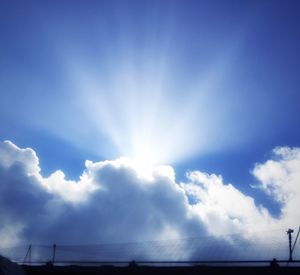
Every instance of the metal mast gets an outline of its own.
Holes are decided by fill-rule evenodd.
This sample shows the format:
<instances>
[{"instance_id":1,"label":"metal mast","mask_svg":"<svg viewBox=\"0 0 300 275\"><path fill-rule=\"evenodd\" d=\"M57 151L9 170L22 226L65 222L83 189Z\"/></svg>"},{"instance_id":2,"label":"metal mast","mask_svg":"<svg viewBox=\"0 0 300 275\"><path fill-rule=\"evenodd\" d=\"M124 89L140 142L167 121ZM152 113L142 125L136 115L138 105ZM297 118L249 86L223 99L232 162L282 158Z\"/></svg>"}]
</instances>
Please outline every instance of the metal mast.
<instances>
[{"instance_id":1,"label":"metal mast","mask_svg":"<svg viewBox=\"0 0 300 275\"><path fill-rule=\"evenodd\" d=\"M285 232L288 234L289 244L289 261L292 262L293 260L292 255L293 251L292 246L292 234L294 231L293 229L289 229Z\"/></svg>"}]
</instances>

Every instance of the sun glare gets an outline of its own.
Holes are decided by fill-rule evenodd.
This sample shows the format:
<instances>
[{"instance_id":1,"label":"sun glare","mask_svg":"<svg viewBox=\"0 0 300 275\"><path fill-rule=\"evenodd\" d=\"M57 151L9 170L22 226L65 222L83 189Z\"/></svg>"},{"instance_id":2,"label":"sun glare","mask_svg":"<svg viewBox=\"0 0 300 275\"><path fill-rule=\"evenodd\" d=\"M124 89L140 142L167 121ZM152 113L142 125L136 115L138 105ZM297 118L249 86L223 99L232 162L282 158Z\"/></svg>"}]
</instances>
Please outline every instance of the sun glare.
<instances>
[{"instance_id":1,"label":"sun glare","mask_svg":"<svg viewBox=\"0 0 300 275\"><path fill-rule=\"evenodd\" d=\"M151 148L139 148L139 150L133 154L132 158L134 162L135 162L139 163L145 166L152 166L156 164L158 164L155 158L154 152L151 152Z\"/></svg>"},{"instance_id":2,"label":"sun glare","mask_svg":"<svg viewBox=\"0 0 300 275\"><path fill-rule=\"evenodd\" d=\"M155 151L149 145L143 144L145 145L137 144L136 145L136 146L130 154L129 157L132 161L137 170L138 174L143 177L150 178L151 176L152 170L154 166L158 164L159 160L157 159L157 155L155 155Z\"/></svg>"},{"instance_id":3,"label":"sun glare","mask_svg":"<svg viewBox=\"0 0 300 275\"><path fill-rule=\"evenodd\" d=\"M220 106L216 106L215 100L216 94L211 92L214 88L215 75L219 75L223 68L216 68L194 83L180 83L177 71L172 67L170 67L167 58L162 66L159 59L150 58L145 51L145 55L142 59L144 66L142 71L129 54L122 57L123 63L111 61L111 65L101 72L101 78L97 68L86 66L74 68L74 78L72 79L74 95L72 102L76 112L80 112L83 123L79 133L77 123L69 124L72 128L67 131L68 137L72 131L77 142L90 143L81 145L85 147L90 147L102 157L107 159L123 157L130 158L143 169L156 165L172 165L185 160L206 150L213 144L214 148L220 144L220 128L215 126L221 124L226 120L226 116L222 115Z\"/></svg>"}]
</instances>

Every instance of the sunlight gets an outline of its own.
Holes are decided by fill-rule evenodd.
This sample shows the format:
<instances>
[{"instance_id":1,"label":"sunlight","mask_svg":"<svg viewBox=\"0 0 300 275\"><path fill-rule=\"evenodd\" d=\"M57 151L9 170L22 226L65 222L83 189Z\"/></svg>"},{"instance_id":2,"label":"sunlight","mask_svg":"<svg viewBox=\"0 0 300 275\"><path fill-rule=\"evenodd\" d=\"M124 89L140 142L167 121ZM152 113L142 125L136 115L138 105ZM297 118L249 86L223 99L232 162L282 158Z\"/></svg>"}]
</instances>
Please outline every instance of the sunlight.
<instances>
[{"instance_id":1,"label":"sunlight","mask_svg":"<svg viewBox=\"0 0 300 275\"><path fill-rule=\"evenodd\" d=\"M155 49L154 44L137 53L134 46L121 41L120 46L122 51L102 57L101 63L80 60L80 56L70 56L70 60L65 60L68 71L66 78L71 93L62 116L47 123L43 119L43 127L71 142L81 148L87 150L103 159L114 159L123 156L134 160L144 166L161 165L173 165L198 155L225 146L229 139L233 144L233 127L231 123L233 115L230 108L217 98L222 97L224 91L220 90L220 82L228 71L228 56L217 56L207 68L199 70L195 75L182 75L183 71L178 67L174 66L172 58L176 47L171 51L167 44L161 43L159 49ZM230 127L230 131L224 133L223 129Z\"/></svg>"},{"instance_id":2,"label":"sunlight","mask_svg":"<svg viewBox=\"0 0 300 275\"><path fill-rule=\"evenodd\" d=\"M135 152L133 152L132 158L134 162L142 164L144 166L152 166L156 164L158 164L157 161L157 155L153 149L147 145L143 146L140 146L140 144L135 148Z\"/></svg>"},{"instance_id":3,"label":"sunlight","mask_svg":"<svg viewBox=\"0 0 300 275\"><path fill-rule=\"evenodd\" d=\"M97 71L80 70L73 77L79 81L73 81L76 93L74 99L76 106L80 110L82 117L86 123L83 127L87 127L89 131L95 132L100 139L95 138L91 144L103 154L104 146L108 152L104 157L109 158L117 158L121 156L127 157L142 165L143 169L149 166L165 164L170 165L188 158L209 149L212 145L219 146L215 139L220 137L219 130L215 121L224 119L220 114L220 110L214 110L213 101L210 94L213 84L209 83L186 88L186 98L179 96L182 92L183 87L179 83L176 88L172 87L177 80L167 75L173 72L169 67L164 68L170 73L153 70L141 73L126 64L123 68L119 66L110 71L106 72L107 77L97 78ZM113 83L109 81L113 75L115 81ZM211 76L207 80L215 79ZM166 78L162 78L161 73ZM109 143L109 151L107 149Z\"/></svg>"}]
</instances>

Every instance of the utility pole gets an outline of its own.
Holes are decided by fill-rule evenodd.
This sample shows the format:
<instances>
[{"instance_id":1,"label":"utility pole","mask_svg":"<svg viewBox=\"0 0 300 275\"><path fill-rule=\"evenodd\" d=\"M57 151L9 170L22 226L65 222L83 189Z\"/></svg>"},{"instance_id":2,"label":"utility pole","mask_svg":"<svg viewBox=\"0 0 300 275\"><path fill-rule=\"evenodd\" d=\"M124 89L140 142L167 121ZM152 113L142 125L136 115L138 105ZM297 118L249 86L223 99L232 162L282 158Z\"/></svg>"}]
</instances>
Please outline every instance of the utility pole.
<instances>
[{"instance_id":1,"label":"utility pole","mask_svg":"<svg viewBox=\"0 0 300 275\"><path fill-rule=\"evenodd\" d=\"M53 247L53 255L52 262L54 265L55 260L56 248L56 244L54 244Z\"/></svg>"},{"instance_id":2,"label":"utility pole","mask_svg":"<svg viewBox=\"0 0 300 275\"><path fill-rule=\"evenodd\" d=\"M294 231L293 229L289 229L285 232L288 234L289 244L289 262L292 262L293 260L292 255L293 251L292 246L292 234Z\"/></svg>"}]
</instances>

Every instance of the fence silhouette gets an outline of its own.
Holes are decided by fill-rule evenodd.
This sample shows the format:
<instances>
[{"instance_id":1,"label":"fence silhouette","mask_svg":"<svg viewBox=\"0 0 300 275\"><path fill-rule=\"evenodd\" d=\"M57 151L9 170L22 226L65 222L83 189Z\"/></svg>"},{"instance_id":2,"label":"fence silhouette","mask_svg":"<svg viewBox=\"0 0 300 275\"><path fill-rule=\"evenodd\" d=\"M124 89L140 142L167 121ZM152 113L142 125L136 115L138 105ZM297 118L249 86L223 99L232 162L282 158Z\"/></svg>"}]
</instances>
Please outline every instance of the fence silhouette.
<instances>
[{"instance_id":1,"label":"fence silhouette","mask_svg":"<svg viewBox=\"0 0 300 275\"><path fill-rule=\"evenodd\" d=\"M0 248L0 254L9 258L15 262L29 264L34 264L50 262L58 264L63 263L93 264L100 263L127 263L133 260L137 262L160 263L184 263L202 262L237 263L241 262L256 263L269 261L275 258L279 261L288 261L289 256L288 241L285 231L281 230L274 230L272 231L257 232L248 236L237 234L215 237L204 236L195 238L189 238L139 242L94 244L68 245L57 244L55 245L23 245L7 248ZM298 263L300 258L300 245L296 243L293 255L294 263Z\"/></svg>"}]
</instances>

